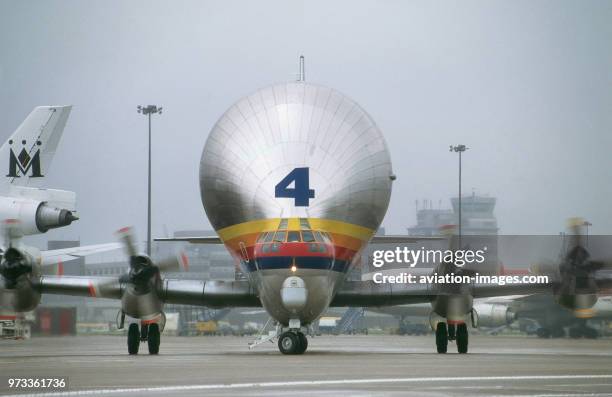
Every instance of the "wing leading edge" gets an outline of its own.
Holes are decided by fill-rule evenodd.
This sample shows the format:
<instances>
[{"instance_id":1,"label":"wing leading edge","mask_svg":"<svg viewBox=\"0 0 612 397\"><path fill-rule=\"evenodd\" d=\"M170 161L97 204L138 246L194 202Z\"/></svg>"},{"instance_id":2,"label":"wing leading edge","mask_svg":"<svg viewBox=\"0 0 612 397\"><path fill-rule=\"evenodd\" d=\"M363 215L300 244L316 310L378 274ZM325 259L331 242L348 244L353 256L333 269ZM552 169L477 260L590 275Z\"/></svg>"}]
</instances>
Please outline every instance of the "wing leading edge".
<instances>
[{"instance_id":1,"label":"wing leading edge","mask_svg":"<svg viewBox=\"0 0 612 397\"><path fill-rule=\"evenodd\" d=\"M346 282L333 299L330 306L340 307L344 306L375 307L408 304L425 303L433 301L437 296L442 294L437 286L427 283L403 284L375 283L371 280ZM538 293L553 294L555 283L536 284L530 283L517 283L508 285L490 284L473 284L464 286L463 293L467 293L477 298L523 294L533 294Z\"/></svg>"},{"instance_id":2,"label":"wing leading edge","mask_svg":"<svg viewBox=\"0 0 612 397\"><path fill-rule=\"evenodd\" d=\"M160 300L165 303L178 304L183 304L212 307L262 307L254 289L245 281L218 281L163 279L157 292ZM110 277L54 276L41 276L34 285L40 293L115 299L120 299L127 285L120 282L116 278Z\"/></svg>"}]
</instances>

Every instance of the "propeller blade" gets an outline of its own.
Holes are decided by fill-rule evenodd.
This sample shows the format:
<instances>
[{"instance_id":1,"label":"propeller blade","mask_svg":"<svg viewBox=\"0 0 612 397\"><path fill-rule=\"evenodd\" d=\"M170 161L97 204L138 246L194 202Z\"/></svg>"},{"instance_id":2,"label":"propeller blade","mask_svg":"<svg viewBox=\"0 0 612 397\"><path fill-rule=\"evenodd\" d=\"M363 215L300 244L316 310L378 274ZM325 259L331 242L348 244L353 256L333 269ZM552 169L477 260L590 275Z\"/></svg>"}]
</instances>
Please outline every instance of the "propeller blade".
<instances>
[{"instance_id":1,"label":"propeller blade","mask_svg":"<svg viewBox=\"0 0 612 397\"><path fill-rule=\"evenodd\" d=\"M567 222L567 227L568 231L567 234L568 238L567 253L571 252L575 247L584 247L583 234L583 229L585 225L584 219L577 217L573 218L569 218Z\"/></svg>"},{"instance_id":2,"label":"propeller blade","mask_svg":"<svg viewBox=\"0 0 612 397\"><path fill-rule=\"evenodd\" d=\"M138 251L134 242L135 241L134 234L132 227L128 227L120 228L116 233L119 240L124 246L124 249L128 257L134 257L138 255Z\"/></svg>"},{"instance_id":3,"label":"propeller blade","mask_svg":"<svg viewBox=\"0 0 612 397\"><path fill-rule=\"evenodd\" d=\"M4 246L9 248L14 246L17 239L20 239L23 235L21 228L20 221L17 219L4 219Z\"/></svg>"},{"instance_id":4,"label":"propeller blade","mask_svg":"<svg viewBox=\"0 0 612 397\"><path fill-rule=\"evenodd\" d=\"M556 272L558 267L557 264L547 260L541 260L538 262L534 263L529 266L529 272L536 274L551 274Z\"/></svg>"},{"instance_id":5,"label":"propeller blade","mask_svg":"<svg viewBox=\"0 0 612 397\"><path fill-rule=\"evenodd\" d=\"M188 258L184 252L180 251L175 256L166 258L157 262L156 265L161 272L183 272L188 271L189 263Z\"/></svg>"}]
</instances>

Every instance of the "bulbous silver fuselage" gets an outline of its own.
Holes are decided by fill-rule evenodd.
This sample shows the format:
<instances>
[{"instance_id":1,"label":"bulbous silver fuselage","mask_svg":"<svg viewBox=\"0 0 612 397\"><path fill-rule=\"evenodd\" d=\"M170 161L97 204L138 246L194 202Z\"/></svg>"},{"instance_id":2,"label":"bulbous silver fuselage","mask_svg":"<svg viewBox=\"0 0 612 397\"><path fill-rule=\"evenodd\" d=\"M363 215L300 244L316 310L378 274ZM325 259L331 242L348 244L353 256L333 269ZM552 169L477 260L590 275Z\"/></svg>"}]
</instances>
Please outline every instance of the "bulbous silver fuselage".
<instances>
[{"instance_id":1,"label":"bulbous silver fuselage","mask_svg":"<svg viewBox=\"0 0 612 397\"><path fill-rule=\"evenodd\" d=\"M372 119L358 104L335 90L303 82L292 82L263 88L240 100L223 115L213 128L204 147L200 165L200 185L203 204L209 220L252 283L256 285L262 303L271 316L283 324L294 318L305 324L312 322L327 308L335 292L364 245L378 228L387 210L391 191L392 177L391 161L384 138ZM304 282L286 283L287 277L296 277Z\"/></svg>"}]
</instances>

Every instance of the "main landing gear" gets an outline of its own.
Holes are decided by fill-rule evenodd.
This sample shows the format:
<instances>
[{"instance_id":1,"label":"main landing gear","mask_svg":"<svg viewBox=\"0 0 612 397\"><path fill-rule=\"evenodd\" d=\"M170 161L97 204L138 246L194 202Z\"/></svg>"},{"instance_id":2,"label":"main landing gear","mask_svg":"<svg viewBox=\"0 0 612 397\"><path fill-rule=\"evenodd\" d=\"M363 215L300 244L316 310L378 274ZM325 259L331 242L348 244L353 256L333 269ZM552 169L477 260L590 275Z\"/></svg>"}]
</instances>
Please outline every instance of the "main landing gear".
<instances>
[{"instance_id":1,"label":"main landing gear","mask_svg":"<svg viewBox=\"0 0 612 397\"><path fill-rule=\"evenodd\" d=\"M303 354L306 350L308 346L308 341L306 336L300 331L286 331L279 336L278 342L278 346L281 353L286 354Z\"/></svg>"},{"instance_id":2,"label":"main landing gear","mask_svg":"<svg viewBox=\"0 0 612 397\"><path fill-rule=\"evenodd\" d=\"M438 322L436 326L436 345L438 353L447 353L448 341L456 340L456 342L458 353L464 354L468 352L468 332L466 323L452 324L448 324L445 322Z\"/></svg>"},{"instance_id":3,"label":"main landing gear","mask_svg":"<svg viewBox=\"0 0 612 397\"><path fill-rule=\"evenodd\" d=\"M161 337L160 329L158 323L142 324L140 330L138 324L132 322L128 329L128 335L127 339L128 351L129 355L134 355L138 354L139 348L141 342L147 342L148 346L149 354L154 355L159 354L159 349Z\"/></svg>"}]
</instances>

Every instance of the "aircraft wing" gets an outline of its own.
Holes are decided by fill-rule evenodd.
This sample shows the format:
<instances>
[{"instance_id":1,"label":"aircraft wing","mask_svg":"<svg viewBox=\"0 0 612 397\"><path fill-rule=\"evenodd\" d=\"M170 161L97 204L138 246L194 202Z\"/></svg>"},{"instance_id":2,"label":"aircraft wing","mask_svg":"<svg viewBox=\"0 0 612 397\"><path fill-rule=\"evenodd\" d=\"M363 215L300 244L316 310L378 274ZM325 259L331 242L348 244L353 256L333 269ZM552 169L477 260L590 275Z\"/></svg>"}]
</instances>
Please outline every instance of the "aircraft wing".
<instances>
[{"instance_id":1,"label":"aircraft wing","mask_svg":"<svg viewBox=\"0 0 612 397\"><path fill-rule=\"evenodd\" d=\"M214 281L175 279L163 279L158 292L159 299L164 303L179 304L213 307L262 307L254 289L245 281ZM120 299L126 286L115 277L51 276L41 276L34 285L42 294L57 294L101 298Z\"/></svg>"},{"instance_id":2,"label":"aircraft wing","mask_svg":"<svg viewBox=\"0 0 612 397\"><path fill-rule=\"evenodd\" d=\"M358 281L346 282L331 302L331 306L347 306L370 307L432 302L439 293L436 286L428 283L401 284L375 283L370 280ZM495 284L474 284L467 286L464 292L470 294L475 298L484 298L510 295L542 293L547 294L553 294L554 283L535 284L531 283L516 283L503 285Z\"/></svg>"},{"instance_id":3,"label":"aircraft wing","mask_svg":"<svg viewBox=\"0 0 612 397\"><path fill-rule=\"evenodd\" d=\"M167 238L155 238L154 241L169 242L186 242L198 244L223 244L222 240L217 236L195 236L193 237L189 237Z\"/></svg>"},{"instance_id":4,"label":"aircraft wing","mask_svg":"<svg viewBox=\"0 0 612 397\"><path fill-rule=\"evenodd\" d=\"M44 251L41 252L42 266L53 265L65 262L87 256L104 252L115 250L121 248L120 243L108 243L104 244L84 246Z\"/></svg>"},{"instance_id":5,"label":"aircraft wing","mask_svg":"<svg viewBox=\"0 0 612 397\"><path fill-rule=\"evenodd\" d=\"M33 287L41 293L48 294L55 294L103 298L120 299L123 287L116 277L92 277L70 276L55 276L43 275L37 280L33 281Z\"/></svg>"},{"instance_id":6,"label":"aircraft wing","mask_svg":"<svg viewBox=\"0 0 612 397\"><path fill-rule=\"evenodd\" d=\"M417 243L423 241L432 241L447 240L447 238L443 237L412 236L396 235L384 235L378 236L374 235L369 243L374 244L400 244Z\"/></svg>"},{"instance_id":7,"label":"aircraft wing","mask_svg":"<svg viewBox=\"0 0 612 397\"><path fill-rule=\"evenodd\" d=\"M398 284L376 283L370 280L365 281L353 281L345 282L332 301L330 306L335 307L351 306L362 307L373 307L406 304L423 303L432 301L435 296L434 292L428 284L420 284L420 283L405 285Z\"/></svg>"},{"instance_id":8,"label":"aircraft wing","mask_svg":"<svg viewBox=\"0 0 612 397\"><path fill-rule=\"evenodd\" d=\"M398 236L390 235L384 236L373 236L370 243L379 244L398 244L417 243L423 241L431 241L444 240L447 238L441 237L416 237L397 235ZM194 236L192 237L160 238L153 239L156 241L169 242L187 242L197 244L224 244L218 236L201 236L203 237Z\"/></svg>"}]
</instances>

